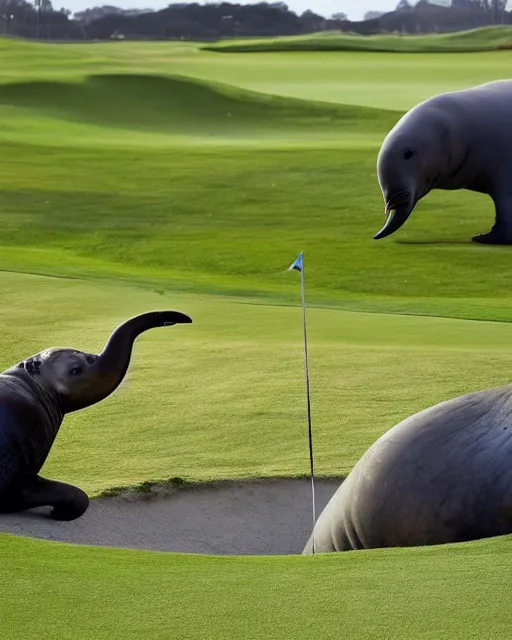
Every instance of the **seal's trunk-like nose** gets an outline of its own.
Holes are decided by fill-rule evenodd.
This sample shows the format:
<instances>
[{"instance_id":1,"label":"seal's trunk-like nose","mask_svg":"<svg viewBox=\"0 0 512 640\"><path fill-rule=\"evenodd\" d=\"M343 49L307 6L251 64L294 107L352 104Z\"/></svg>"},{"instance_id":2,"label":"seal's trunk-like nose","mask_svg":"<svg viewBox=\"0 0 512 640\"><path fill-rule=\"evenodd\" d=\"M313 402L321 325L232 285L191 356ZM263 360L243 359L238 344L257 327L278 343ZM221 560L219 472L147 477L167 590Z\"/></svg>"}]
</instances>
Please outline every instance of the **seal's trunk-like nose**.
<instances>
[{"instance_id":1,"label":"seal's trunk-like nose","mask_svg":"<svg viewBox=\"0 0 512 640\"><path fill-rule=\"evenodd\" d=\"M192 323L191 317L176 311L162 311L145 313L131 318L120 325L114 330L104 348L91 368L89 374L91 379L86 392L71 402L72 407L66 408L67 413L98 403L114 392L124 378L130 363L134 341L142 333L153 328L186 323Z\"/></svg>"},{"instance_id":2,"label":"seal's trunk-like nose","mask_svg":"<svg viewBox=\"0 0 512 640\"><path fill-rule=\"evenodd\" d=\"M387 218L385 225L374 237L375 240L384 238L392 234L402 227L412 213L414 206L410 204L402 205L394 208L390 208L386 210Z\"/></svg>"},{"instance_id":3,"label":"seal's trunk-like nose","mask_svg":"<svg viewBox=\"0 0 512 640\"><path fill-rule=\"evenodd\" d=\"M193 321L187 316L179 312L171 311L152 312L133 317L122 324L113 332L103 350L98 356L97 369L99 378L98 386L106 396L111 394L119 385L122 381L130 363L133 345L136 338L142 333L153 328L172 325L180 323L189 323Z\"/></svg>"}]
</instances>

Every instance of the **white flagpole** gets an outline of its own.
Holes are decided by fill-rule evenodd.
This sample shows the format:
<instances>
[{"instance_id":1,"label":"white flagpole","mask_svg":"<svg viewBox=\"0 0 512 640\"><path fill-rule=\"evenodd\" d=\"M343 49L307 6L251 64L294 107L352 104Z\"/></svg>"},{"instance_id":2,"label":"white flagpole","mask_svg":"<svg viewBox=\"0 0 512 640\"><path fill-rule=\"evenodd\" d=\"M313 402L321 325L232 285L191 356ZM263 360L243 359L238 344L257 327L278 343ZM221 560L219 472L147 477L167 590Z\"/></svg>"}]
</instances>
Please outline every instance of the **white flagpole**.
<instances>
[{"instance_id":1,"label":"white flagpole","mask_svg":"<svg viewBox=\"0 0 512 640\"><path fill-rule=\"evenodd\" d=\"M301 281L302 314L303 322L304 353L305 359L305 379L306 387L307 409L308 431L310 466L311 485L312 495L312 513L313 519L312 542L312 553L315 554L314 534L314 530L316 523L315 477L314 468L314 458L312 432L311 410L310 387L309 373L308 352L307 325L306 318L305 281L303 253L301 252L297 261L292 265L291 269L297 269L298 261L300 265Z\"/></svg>"}]
</instances>

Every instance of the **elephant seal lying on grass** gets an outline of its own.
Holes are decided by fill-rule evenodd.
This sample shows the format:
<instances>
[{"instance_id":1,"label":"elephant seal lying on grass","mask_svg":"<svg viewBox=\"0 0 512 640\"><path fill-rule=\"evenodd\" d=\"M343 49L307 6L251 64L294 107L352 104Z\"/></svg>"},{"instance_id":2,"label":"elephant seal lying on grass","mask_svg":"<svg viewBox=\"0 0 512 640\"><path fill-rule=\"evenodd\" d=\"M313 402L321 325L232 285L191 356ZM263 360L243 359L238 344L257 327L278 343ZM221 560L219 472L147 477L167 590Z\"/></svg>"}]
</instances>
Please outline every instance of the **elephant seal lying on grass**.
<instances>
[{"instance_id":1,"label":"elephant seal lying on grass","mask_svg":"<svg viewBox=\"0 0 512 640\"><path fill-rule=\"evenodd\" d=\"M16 512L42 506L53 506L52 517L58 520L72 520L82 516L89 504L88 496L79 488L59 482L46 479L38 475L49 453L65 414L96 404L111 394L123 380L129 365L134 341L143 332L156 327L192 322L188 316L174 311L145 313L127 320L114 331L100 355L89 354L71 349L49 349L27 359L0 374L0 513Z\"/></svg>"},{"instance_id":2,"label":"elephant seal lying on grass","mask_svg":"<svg viewBox=\"0 0 512 640\"><path fill-rule=\"evenodd\" d=\"M512 384L502 387L476 392L443 402L411 416L390 429L373 444L358 462L321 513L303 553L311 554L314 535L314 551L319 553L383 547L405 547L460 542L512 533Z\"/></svg>"}]
</instances>

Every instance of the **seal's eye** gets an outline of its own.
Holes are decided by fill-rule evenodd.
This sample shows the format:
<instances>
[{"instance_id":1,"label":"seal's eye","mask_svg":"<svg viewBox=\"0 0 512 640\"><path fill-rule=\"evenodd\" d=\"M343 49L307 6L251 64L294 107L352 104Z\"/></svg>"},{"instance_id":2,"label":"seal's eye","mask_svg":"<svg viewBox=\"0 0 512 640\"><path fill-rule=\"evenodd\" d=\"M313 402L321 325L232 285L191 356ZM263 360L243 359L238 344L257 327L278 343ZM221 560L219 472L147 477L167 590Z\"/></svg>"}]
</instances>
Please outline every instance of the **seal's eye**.
<instances>
[{"instance_id":1,"label":"seal's eye","mask_svg":"<svg viewBox=\"0 0 512 640\"><path fill-rule=\"evenodd\" d=\"M406 150L403 156L405 160L408 160L412 158L414 154L415 153L411 150Z\"/></svg>"},{"instance_id":2,"label":"seal's eye","mask_svg":"<svg viewBox=\"0 0 512 640\"><path fill-rule=\"evenodd\" d=\"M75 366L69 370L69 374L72 376L76 376L81 374L82 372L82 368L78 366Z\"/></svg>"}]
</instances>

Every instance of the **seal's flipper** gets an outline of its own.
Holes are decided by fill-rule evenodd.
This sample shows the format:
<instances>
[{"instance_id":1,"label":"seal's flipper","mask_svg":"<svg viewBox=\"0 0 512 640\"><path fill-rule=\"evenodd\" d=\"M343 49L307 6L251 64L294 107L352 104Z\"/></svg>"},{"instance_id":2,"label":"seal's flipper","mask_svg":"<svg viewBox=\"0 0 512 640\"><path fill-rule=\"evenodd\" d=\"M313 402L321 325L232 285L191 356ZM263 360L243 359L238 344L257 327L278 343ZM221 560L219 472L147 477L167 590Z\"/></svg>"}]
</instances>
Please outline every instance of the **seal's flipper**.
<instances>
[{"instance_id":1,"label":"seal's flipper","mask_svg":"<svg viewBox=\"0 0 512 640\"><path fill-rule=\"evenodd\" d=\"M483 244L504 245L508 245L512 244L512 236L508 236L501 233L493 229L489 232L484 234L480 234L472 237L472 241Z\"/></svg>"},{"instance_id":2,"label":"seal's flipper","mask_svg":"<svg viewBox=\"0 0 512 640\"><path fill-rule=\"evenodd\" d=\"M508 245L512 243L512 196L509 195L493 196L495 207L495 223L491 230L487 233L476 235L471 239L475 242L483 244Z\"/></svg>"},{"instance_id":3,"label":"seal's flipper","mask_svg":"<svg viewBox=\"0 0 512 640\"><path fill-rule=\"evenodd\" d=\"M56 520L70 521L80 517L88 509L89 501L87 494L77 487L68 484L50 480L37 476L26 478L22 485L18 485L17 489L12 491L6 499L2 499L0 506L0 512L7 513L13 513L35 508L49 506L53 507L51 517Z\"/></svg>"}]
</instances>

